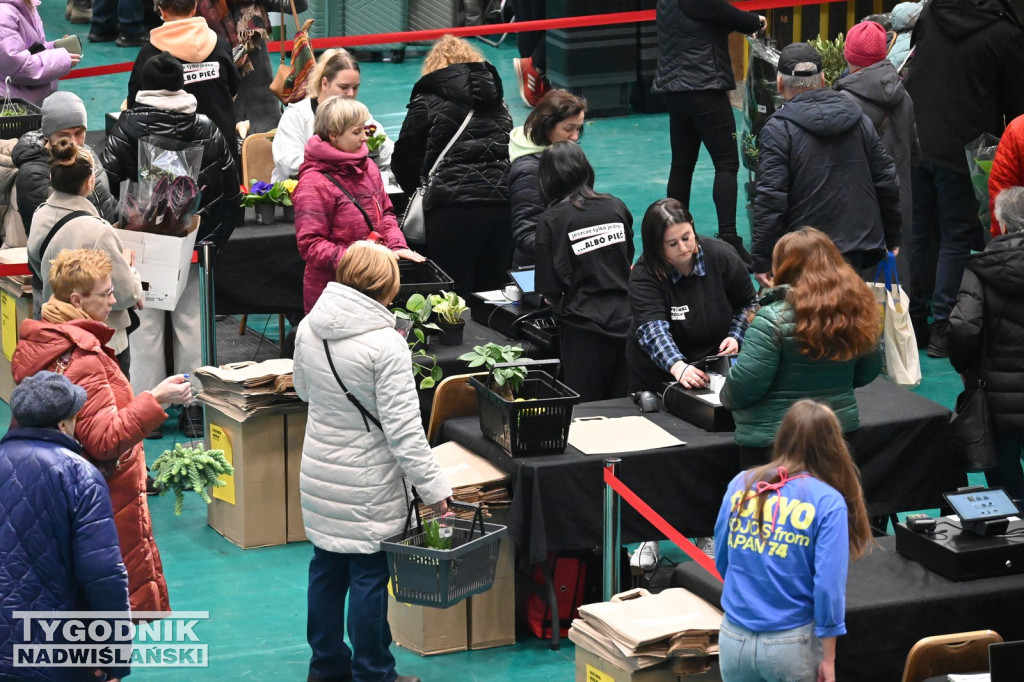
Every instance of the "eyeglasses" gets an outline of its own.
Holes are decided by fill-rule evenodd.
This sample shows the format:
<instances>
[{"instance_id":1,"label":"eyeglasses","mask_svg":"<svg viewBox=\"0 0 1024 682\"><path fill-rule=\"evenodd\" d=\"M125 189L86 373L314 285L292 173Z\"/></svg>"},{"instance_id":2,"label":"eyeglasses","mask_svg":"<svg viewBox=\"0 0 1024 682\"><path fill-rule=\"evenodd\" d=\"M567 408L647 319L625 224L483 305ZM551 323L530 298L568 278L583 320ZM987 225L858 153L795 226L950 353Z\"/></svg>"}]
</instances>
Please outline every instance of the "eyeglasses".
<instances>
[{"instance_id":1,"label":"eyeglasses","mask_svg":"<svg viewBox=\"0 0 1024 682\"><path fill-rule=\"evenodd\" d=\"M103 298L109 298L115 294L115 288L112 286L109 290L102 292L92 292L81 295L84 297L95 296Z\"/></svg>"}]
</instances>

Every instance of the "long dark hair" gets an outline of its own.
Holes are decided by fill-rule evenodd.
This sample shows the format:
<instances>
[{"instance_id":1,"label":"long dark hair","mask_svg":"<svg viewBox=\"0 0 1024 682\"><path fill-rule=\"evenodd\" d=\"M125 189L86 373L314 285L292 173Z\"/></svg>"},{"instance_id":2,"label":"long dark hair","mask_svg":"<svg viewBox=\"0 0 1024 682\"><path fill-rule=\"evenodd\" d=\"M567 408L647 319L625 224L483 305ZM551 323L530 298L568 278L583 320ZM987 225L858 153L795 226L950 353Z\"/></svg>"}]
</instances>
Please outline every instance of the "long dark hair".
<instances>
[{"instance_id":1,"label":"long dark hair","mask_svg":"<svg viewBox=\"0 0 1024 682\"><path fill-rule=\"evenodd\" d=\"M540 155L538 174L538 186L541 202L546 206L550 206L568 197L573 206L582 210L587 199L606 198L611 195L594 192L593 187L595 179L594 171L581 147L573 141L561 141L546 148Z\"/></svg>"},{"instance_id":2,"label":"long dark hair","mask_svg":"<svg viewBox=\"0 0 1024 682\"><path fill-rule=\"evenodd\" d=\"M763 528L765 503L774 490L769 488L757 490L760 481L771 484L780 482L779 468L785 468L790 476L803 472L829 485L842 495L846 503L850 555L855 559L863 555L870 546L872 539L859 473L843 435L839 420L827 404L808 399L802 399L793 404L786 413L776 434L772 462L748 471L744 480L744 494L737 498L731 513L736 514L754 504L758 529Z\"/></svg>"},{"instance_id":3,"label":"long dark hair","mask_svg":"<svg viewBox=\"0 0 1024 682\"><path fill-rule=\"evenodd\" d=\"M641 227L641 232L644 262L648 269L657 279L665 280L672 268L664 258L664 235L669 226L688 222L694 229L695 244L700 245L693 217L687 208L674 198L666 198L653 202L645 213Z\"/></svg>"}]
</instances>

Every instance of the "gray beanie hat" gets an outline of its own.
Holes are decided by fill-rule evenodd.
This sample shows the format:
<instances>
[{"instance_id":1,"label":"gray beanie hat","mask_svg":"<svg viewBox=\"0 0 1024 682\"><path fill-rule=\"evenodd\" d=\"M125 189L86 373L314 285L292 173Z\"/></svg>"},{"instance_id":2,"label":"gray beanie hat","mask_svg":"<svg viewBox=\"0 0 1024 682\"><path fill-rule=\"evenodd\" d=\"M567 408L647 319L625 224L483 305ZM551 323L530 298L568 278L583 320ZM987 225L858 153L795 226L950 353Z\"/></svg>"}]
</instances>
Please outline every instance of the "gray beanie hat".
<instances>
[{"instance_id":1,"label":"gray beanie hat","mask_svg":"<svg viewBox=\"0 0 1024 682\"><path fill-rule=\"evenodd\" d=\"M33 375L25 378L12 392L10 405L13 416L20 426L29 427L48 427L77 414L86 401L86 391L81 387L74 384L64 376L48 371L41 371Z\"/></svg>"},{"instance_id":2,"label":"gray beanie hat","mask_svg":"<svg viewBox=\"0 0 1024 682\"><path fill-rule=\"evenodd\" d=\"M45 98L42 104L42 135L47 138L61 130L80 127L87 127L87 113L83 101L74 93L66 91L57 91Z\"/></svg>"}]
</instances>

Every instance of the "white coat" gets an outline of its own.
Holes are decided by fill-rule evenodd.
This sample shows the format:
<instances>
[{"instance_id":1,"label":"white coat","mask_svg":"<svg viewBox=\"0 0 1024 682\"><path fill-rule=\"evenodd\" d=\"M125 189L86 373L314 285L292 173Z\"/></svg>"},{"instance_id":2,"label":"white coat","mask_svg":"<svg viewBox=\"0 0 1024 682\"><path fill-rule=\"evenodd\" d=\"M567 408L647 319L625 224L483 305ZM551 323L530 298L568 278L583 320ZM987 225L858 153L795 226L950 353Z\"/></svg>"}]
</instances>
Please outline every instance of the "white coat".
<instances>
[{"instance_id":1,"label":"white coat","mask_svg":"<svg viewBox=\"0 0 1024 682\"><path fill-rule=\"evenodd\" d=\"M403 337L394 330L395 318L386 308L356 290L332 281L298 328L294 358L294 385L299 397L310 403L299 480L303 519L307 537L318 548L339 553L366 554L380 551L379 541L402 531L408 507L403 474L428 505L452 495L444 475L433 458L422 427L409 349ZM365 420L343 393L329 366L322 340L328 339L334 366L351 394L381 422L382 429Z\"/></svg>"}]
</instances>

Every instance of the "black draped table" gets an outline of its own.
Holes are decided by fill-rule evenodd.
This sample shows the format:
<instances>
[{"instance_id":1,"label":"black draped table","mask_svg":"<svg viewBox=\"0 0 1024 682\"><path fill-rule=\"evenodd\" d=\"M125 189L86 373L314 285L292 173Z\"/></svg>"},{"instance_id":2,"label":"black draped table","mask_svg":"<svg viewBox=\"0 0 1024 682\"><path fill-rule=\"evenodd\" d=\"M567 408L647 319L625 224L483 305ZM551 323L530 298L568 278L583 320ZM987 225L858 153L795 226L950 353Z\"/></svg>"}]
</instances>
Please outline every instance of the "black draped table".
<instances>
[{"instance_id":1,"label":"black draped table","mask_svg":"<svg viewBox=\"0 0 1024 682\"><path fill-rule=\"evenodd\" d=\"M940 506L941 494L963 483L964 475L955 470L947 432L949 411L940 405L881 379L856 391L862 424L854 443L870 513L879 515ZM477 417L448 420L442 435L481 455L513 476L513 499L508 529L533 564L544 560L548 552L591 548L602 544L603 492L603 455L586 456L570 446L564 454L513 458L481 434ZM622 459L620 479L685 536L711 536L721 500L730 479L740 470L738 452L731 433L710 433L663 412L645 415L687 445L640 452L615 454ZM623 399L577 405L573 417L622 417L640 413L630 399ZM622 542L635 542L663 536L629 507L622 505Z\"/></svg>"},{"instance_id":2,"label":"black draped table","mask_svg":"<svg viewBox=\"0 0 1024 682\"><path fill-rule=\"evenodd\" d=\"M900 679L907 654L915 642L927 636L993 628L1007 641L1024 639L1024 576L1010 576L953 582L898 554L895 548L895 537L882 538L870 554L850 564L847 586L846 623L848 633L837 640L836 678L841 680L870 682ZM675 568L672 585L686 588L713 604L720 605L722 584L694 564L687 563Z\"/></svg>"},{"instance_id":3,"label":"black draped table","mask_svg":"<svg viewBox=\"0 0 1024 682\"><path fill-rule=\"evenodd\" d=\"M215 305L217 314L304 314L302 293L304 262L298 253L294 224L275 223L270 225L247 224L237 227L218 253L214 269Z\"/></svg>"}]
</instances>

